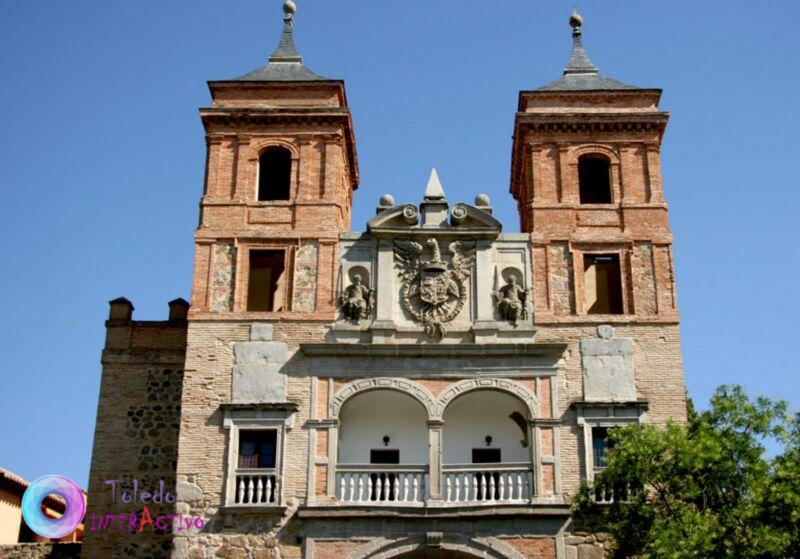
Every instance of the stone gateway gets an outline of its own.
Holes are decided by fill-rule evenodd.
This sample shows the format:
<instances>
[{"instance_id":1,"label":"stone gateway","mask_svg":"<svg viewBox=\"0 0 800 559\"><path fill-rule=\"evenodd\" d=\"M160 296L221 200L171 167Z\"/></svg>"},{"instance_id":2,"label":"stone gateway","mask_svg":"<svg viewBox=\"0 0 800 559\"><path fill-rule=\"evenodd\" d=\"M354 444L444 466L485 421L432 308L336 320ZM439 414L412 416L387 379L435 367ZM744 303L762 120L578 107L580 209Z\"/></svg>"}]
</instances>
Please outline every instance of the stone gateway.
<instances>
[{"instance_id":1,"label":"stone gateway","mask_svg":"<svg viewBox=\"0 0 800 559\"><path fill-rule=\"evenodd\" d=\"M504 232L485 193L470 203L451 203L435 170L416 204L397 205L391 195L382 196L372 219L351 231L351 208L359 180L353 125L342 81L318 76L304 65L292 38L296 6L287 0L279 45L266 65L236 79L209 82L211 103L200 112L206 135L206 171L195 243L191 302L171 301L168 321L134 321L132 304L124 298L111 301L89 489L90 514L139 514L143 511L112 498L105 480L115 480L117 492L164 483L177 501L148 507L148 514L202 519L185 529L163 532L87 531L82 553L86 559L147 558L200 559L419 559L588 559L606 556L607 538L571 524L569 503L581 484L603 470L610 430L629 423L686 421L672 244L658 154L669 115L658 108L661 90L634 87L599 74L582 45L582 17L572 15L572 53L562 77L537 89L520 91L513 132L510 190L519 207L521 233Z\"/></svg>"}]
</instances>

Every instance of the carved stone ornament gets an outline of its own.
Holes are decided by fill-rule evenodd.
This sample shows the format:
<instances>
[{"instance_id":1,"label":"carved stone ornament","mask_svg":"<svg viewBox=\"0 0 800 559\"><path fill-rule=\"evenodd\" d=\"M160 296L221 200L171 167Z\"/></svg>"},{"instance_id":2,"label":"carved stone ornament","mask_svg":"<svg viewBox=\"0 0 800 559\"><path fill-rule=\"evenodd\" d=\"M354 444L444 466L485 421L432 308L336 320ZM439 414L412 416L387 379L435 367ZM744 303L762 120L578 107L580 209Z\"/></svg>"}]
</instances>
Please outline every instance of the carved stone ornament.
<instances>
[{"instance_id":1,"label":"carved stone ornament","mask_svg":"<svg viewBox=\"0 0 800 559\"><path fill-rule=\"evenodd\" d=\"M361 275L357 273L353 275L352 284L345 288L340 295L339 301L341 309L345 317L350 320L357 321L363 318L367 318L371 316L373 311L375 296L374 290L367 287L363 282Z\"/></svg>"},{"instance_id":2,"label":"carved stone ornament","mask_svg":"<svg viewBox=\"0 0 800 559\"><path fill-rule=\"evenodd\" d=\"M394 242L396 264L400 270L400 277L402 281L401 294L401 304L414 321L422 325L428 335L442 337L446 332L446 324L454 319L462 309L467 299L467 282L475 251L475 240L451 242L447 247L451 257L450 265L442 259L440 247L436 239L428 238L424 246L413 240L399 239ZM429 258L425 258L426 247L433 255Z\"/></svg>"},{"instance_id":3,"label":"carved stone ornament","mask_svg":"<svg viewBox=\"0 0 800 559\"><path fill-rule=\"evenodd\" d=\"M493 294L493 299L499 314L503 320L508 320L515 324L520 320L526 320L528 316L526 305L530 291L518 285L516 275L510 274L506 280L506 285L495 290Z\"/></svg>"}]
</instances>

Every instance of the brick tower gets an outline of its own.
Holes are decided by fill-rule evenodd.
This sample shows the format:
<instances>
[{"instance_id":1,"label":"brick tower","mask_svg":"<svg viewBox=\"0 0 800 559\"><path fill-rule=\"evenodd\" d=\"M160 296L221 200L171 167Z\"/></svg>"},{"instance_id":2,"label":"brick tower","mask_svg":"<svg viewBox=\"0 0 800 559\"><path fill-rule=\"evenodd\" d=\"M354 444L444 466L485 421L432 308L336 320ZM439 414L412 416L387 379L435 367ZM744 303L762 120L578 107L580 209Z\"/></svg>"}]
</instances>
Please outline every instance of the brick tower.
<instances>
[{"instance_id":1,"label":"brick tower","mask_svg":"<svg viewBox=\"0 0 800 559\"><path fill-rule=\"evenodd\" d=\"M581 39L582 17L575 12L570 19L574 48L562 78L533 91L521 91L515 125L511 173L511 191L518 204L522 230L531 234L534 256L535 315L537 324L570 323L578 321L636 323L678 323L671 247L672 241L662 189L659 152L669 114L658 110L661 90L639 88L602 76L586 54Z\"/></svg>"},{"instance_id":2,"label":"brick tower","mask_svg":"<svg viewBox=\"0 0 800 559\"><path fill-rule=\"evenodd\" d=\"M343 82L320 77L304 66L293 41L293 7L287 4L283 34L267 65L234 80L208 82L212 98L211 106L200 110L207 138L207 170L199 226L197 230L191 319L245 318L251 313L281 313L280 317L330 321L333 317L333 266L338 235L349 228L353 192L358 186L358 172L352 123Z\"/></svg>"}]
</instances>

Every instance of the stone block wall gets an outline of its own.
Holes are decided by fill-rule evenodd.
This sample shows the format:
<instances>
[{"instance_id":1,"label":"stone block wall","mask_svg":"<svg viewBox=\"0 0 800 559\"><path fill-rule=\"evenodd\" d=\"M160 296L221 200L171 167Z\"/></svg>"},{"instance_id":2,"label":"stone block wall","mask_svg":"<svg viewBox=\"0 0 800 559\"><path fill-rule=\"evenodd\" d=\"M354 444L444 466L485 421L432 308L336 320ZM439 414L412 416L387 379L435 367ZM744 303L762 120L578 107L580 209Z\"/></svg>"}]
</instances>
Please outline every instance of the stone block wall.
<instances>
[{"instance_id":1,"label":"stone block wall","mask_svg":"<svg viewBox=\"0 0 800 559\"><path fill-rule=\"evenodd\" d=\"M78 559L81 555L82 544L78 543L25 543L27 544L5 545L0 545L0 557L4 559Z\"/></svg>"},{"instance_id":2,"label":"stone block wall","mask_svg":"<svg viewBox=\"0 0 800 559\"><path fill-rule=\"evenodd\" d=\"M300 557L318 526L318 521L301 519L301 508L311 500L326 503L327 461L329 457L328 404L332 396L353 378L320 378L312 376L306 357L298 352L300 344L324 341L327 326L312 322L274 323L273 339L287 345L290 357L282 372L287 376L287 401L300 406L285 437L283 476L283 507L268 514L225 509L225 493L228 432L223 427L221 406L231 401L232 373L235 365L234 346L251 338L251 326L247 321L193 321L189 329L178 472L178 482L192 487L191 498L179 500L177 513L201 516L207 524L203 530L177 535L174 558L199 557L201 552L222 557ZM556 404L553 410L542 404L540 417L560 419L559 425L541 428L540 455L548 460L541 470L546 495L566 495L566 504L586 477L585 447L572 403L584 400L580 341L598 338L595 324L541 325L536 334L537 343L567 343L567 349L552 380L516 379L537 395L540 402L546 402L554 393ZM637 398L650 402L644 421L662 426L668 419L685 420L685 397L677 326L617 324L614 337L633 340L633 358ZM326 536L313 545L314 553L324 557L323 549L354 545L352 540L367 532L376 519L354 519L348 523L349 537ZM411 377L436 397L460 379L424 378L410 370ZM603 549L597 538L572 545L579 557L591 557L589 547ZM545 525L534 517L528 517L528 530L541 539ZM549 545L537 540L535 545L546 551L524 551L525 557L549 557ZM570 555L570 545L557 535L560 528L551 530L552 542L559 542Z\"/></svg>"},{"instance_id":3,"label":"stone block wall","mask_svg":"<svg viewBox=\"0 0 800 559\"><path fill-rule=\"evenodd\" d=\"M164 491L174 494L187 326L186 315L189 305L182 301L171 302L170 320L157 322L133 321L131 316L133 308L127 301L112 302L112 313L107 325L107 336L102 358L103 365L87 503L86 527L82 555L86 559L112 559L134 557L169 557L172 545L170 534L156 533L148 527L141 534L109 526L100 529L100 523L107 515L136 514L140 519L145 505L139 502L123 503L121 496L122 491L132 492L136 481L139 493L157 491L163 481ZM175 504L153 504L146 506L154 519L159 514L170 514ZM117 483L114 492L108 480Z\"/></svg>"}]
</instances>

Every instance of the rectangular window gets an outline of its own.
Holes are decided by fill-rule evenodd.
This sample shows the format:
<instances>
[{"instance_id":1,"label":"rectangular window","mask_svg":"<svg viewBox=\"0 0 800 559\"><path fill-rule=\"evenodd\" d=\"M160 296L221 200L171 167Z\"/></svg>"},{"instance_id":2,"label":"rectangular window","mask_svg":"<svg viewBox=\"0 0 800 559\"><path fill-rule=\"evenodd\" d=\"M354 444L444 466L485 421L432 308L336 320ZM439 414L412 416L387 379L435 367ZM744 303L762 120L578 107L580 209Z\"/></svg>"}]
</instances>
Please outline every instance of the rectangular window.
<instances>
[{"instance_id":1,"label":"rectangular window","mask_svg":"<svg viewBox=\"0 0 800 559\"><path fill-rule=\"evenodd\" d=\"M584 270L585 306L587 314L623 314L620 260L618 254L592 254L584 256Z\"/></svg>"},{"instance_id":2,"label":"rectangular window","mask_svg":"<svg viewBox=\"0 0 800 559\"><path fill-rule=\"evenodd\" d=\"M399 450L393 449L374 449L370 451L370 464L400 464L400 459Z\"/></svg>"},{"instance_id":3,"label":"rectangular window","mask_svg":"<svg viewBox=\"0 0 800 559\"><path fill-rule=\"evenodd\" d=\"M592 427L593 460L595 469L601 469L606 467L609 453L612 447L609 437L609 429L604 427Z\"/></svg>"},{"instance_id":4,"label":"rectangular window","mask_svg":"<svg viewBox=\"0 0 800 559\"><path fill-rule=\"evenodd\" d=\"M250 250L249 255L249 265L247 311L274 312L285 310L284 305L286 297L286 253L282 250Z\"/></svg>"},{"instance_id":5,"label":"rectangular window","mask_svg":"<svg viewBox=\"0 0 800 559\"><path fill-rule=\"evenodd\" d=\"M502 462L501 457L501 449L493 448L476 448L472 450L472 463L476 464L491 463L498 463Z\"/></svg>"},{"instance_id":6,"label":"rectangular window","mask_svg":"<svg viewBox=\"0 0 800 559\"><path fill-rule=\"evenodd\" d=\"M242 430L239 434L239 445L238 468L248 469L253 468L270 469L274 469L276 465L277 430L273 429L261 429L257 430Z\"/></svg>"}]
</instances>

